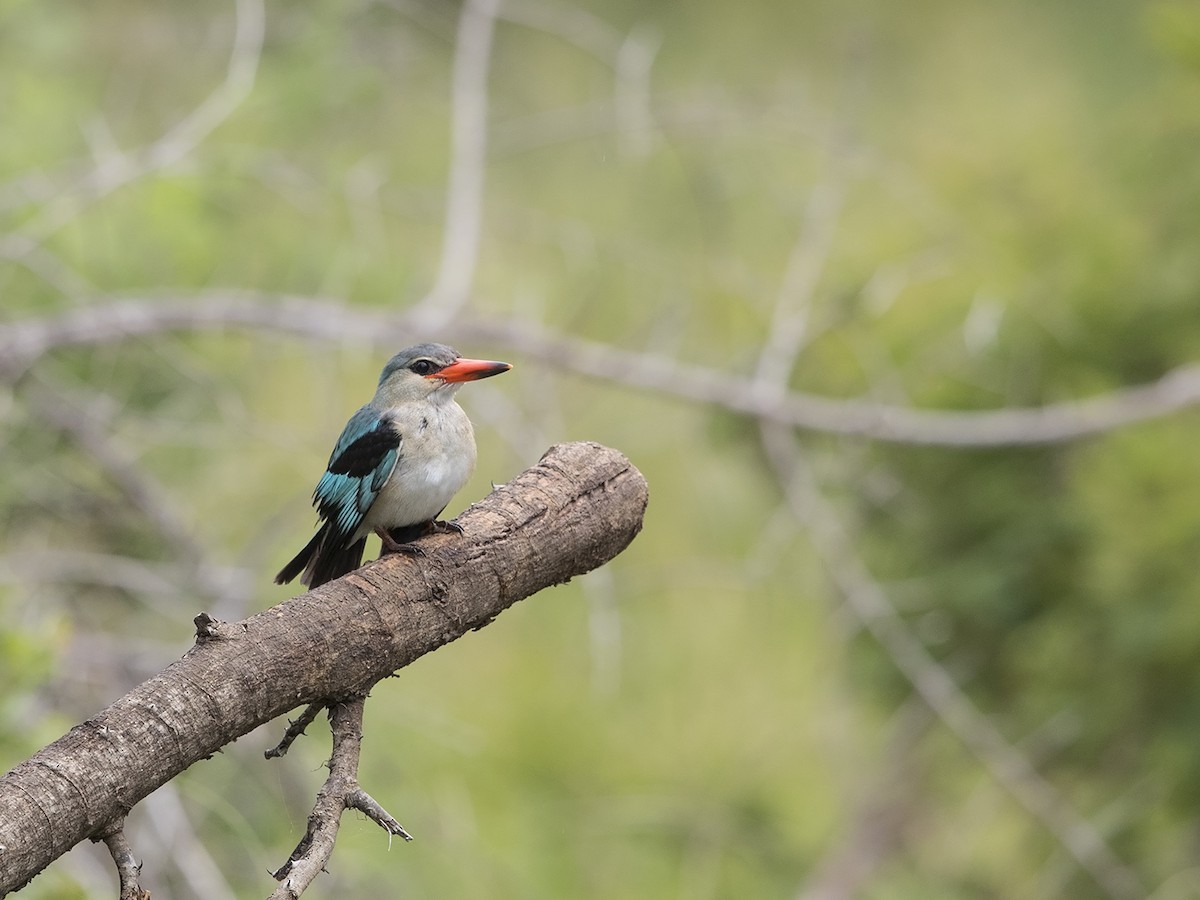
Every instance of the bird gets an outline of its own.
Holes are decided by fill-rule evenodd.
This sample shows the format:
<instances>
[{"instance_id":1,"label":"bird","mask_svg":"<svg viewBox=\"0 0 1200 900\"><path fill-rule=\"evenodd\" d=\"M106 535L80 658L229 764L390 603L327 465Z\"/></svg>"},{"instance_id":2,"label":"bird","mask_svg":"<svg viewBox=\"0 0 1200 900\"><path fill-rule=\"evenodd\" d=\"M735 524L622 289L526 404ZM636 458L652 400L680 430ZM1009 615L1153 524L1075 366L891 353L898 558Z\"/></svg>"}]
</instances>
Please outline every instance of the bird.
<instances>
[{"instance_id":1,"label":"bird","mask_svg":"<svg viewBox=\"0 0 1200 900\"><path fill-rule=\"evenodd\" d=\"M302 583L313 589L360 567L367 537L373 532L381 539L383 553L420 554L409 542L430 532L463 530L455 524L440 522L437 518L474 472L477 454L472 423L454 398L464 383L498 375L511 369L509 363L461 357L453 348L437 343L421 343L395 353L383 367L374 398L352 415L337 440L324 473L312 493L320 524L312 540L274 577L277 584L287 584L299 575Z\"/></svg>"}]
</instances>

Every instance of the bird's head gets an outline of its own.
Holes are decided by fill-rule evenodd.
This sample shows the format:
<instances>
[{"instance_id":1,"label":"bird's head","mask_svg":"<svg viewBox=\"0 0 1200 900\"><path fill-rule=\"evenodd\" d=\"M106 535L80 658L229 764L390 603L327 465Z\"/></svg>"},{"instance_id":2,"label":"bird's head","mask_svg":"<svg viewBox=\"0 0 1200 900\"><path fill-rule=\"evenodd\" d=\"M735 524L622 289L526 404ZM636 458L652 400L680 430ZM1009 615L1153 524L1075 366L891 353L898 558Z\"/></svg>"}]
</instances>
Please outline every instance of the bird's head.
<instances>
[{"instance_id":1,"label":"bird's head","mask_svg":"<svg viewBox=\"0 0 1200 900\"><path fill-rule=\"evenodd\" d=\"M429 399L439 403L449 400L463 383L496 375L509 370L512 366L507 363L463 358L453 349L442 344L426 343L413 346L399 352L388 361L381 374L375 399L388 406Z\"/></svg>"}]
</instances>

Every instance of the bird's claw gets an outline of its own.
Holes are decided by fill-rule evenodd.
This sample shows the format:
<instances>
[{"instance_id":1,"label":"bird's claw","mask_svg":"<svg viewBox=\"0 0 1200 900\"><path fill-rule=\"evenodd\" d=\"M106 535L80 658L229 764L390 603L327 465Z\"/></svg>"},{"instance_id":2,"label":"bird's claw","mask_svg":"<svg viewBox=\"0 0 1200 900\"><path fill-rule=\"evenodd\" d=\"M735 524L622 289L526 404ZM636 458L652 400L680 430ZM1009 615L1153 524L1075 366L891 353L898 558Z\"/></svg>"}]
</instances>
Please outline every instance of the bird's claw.
<instances>
[{"instance_id":1,"label":"bird's claw","mask_svg":"<svg viewBox=\"0 0 1200 900\"><path fill-rule=\"evenodd\" d=\"M402 554L410 557L425 556L424 551L419 547L411 543L396 541L386 529L378 527L374 531L381 541L382 549L381 555Z\"/></svg>"},{"instance_id":2,"label":"bird's claw","mask_svg":"<svg viewBox=\"0 0 1200 900\"><path fill-rule=\"evenodd\" d=\"M420 530L415 536L411 531L406 532L411 536L411 541L398 541L387 528L376 527L375 532L381 541L382 549L381 555L395 554L399 553L412 557L425 556L424 552L417 544L410 542L423 535ZM464 532L463 528L455 522L448 521L430 520L423 528L424 535L456 533L461 536Z\"/></svg>"}]
</instances>

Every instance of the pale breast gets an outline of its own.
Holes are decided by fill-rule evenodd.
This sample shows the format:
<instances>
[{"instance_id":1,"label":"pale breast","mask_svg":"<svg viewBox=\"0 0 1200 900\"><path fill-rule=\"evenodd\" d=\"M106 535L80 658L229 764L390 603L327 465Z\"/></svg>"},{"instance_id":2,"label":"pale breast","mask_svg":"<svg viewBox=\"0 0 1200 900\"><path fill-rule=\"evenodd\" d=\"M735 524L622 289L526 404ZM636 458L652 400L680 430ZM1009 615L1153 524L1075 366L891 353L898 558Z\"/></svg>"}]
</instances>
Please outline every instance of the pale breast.
<instances>
[{"instance_id":1,"label":"pale breast","mask_svg":"<svg viewBox=\"0 0 1200 900\"><path fill-rule=\"evenodd\" d=\"M360 536L379 526L393 528L428 521L436 517L470 478L476 463L476 450L472 426L464 411L454 402L439 404L422 404L418 413L403 409L396 410L394 417L402 438L399 458L395 470L365 516Z\"/></svg>"}]
</instances>

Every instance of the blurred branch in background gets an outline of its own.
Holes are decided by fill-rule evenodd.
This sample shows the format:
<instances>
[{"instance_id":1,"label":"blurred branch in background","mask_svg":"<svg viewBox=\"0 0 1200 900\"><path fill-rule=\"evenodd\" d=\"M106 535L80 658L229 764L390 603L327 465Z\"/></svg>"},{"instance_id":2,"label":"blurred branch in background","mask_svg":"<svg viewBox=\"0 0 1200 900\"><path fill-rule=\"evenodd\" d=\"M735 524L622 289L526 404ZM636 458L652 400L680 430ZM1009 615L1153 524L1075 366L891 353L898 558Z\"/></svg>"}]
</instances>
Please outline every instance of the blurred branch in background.
<instances>
[{"instance_id":1,"label":"blurred branch in background","mask_svg":"<svg viewBox=\"0 0 1200 900\"><path fill-rule=\"evenodd\" d=\"M454 57L452 84L450 151L441 257L434 286L426 298L415 305L416 314L424 320L429 331L436 332L463 310L469 301L474 281L482 235L488 125L488 75L496 16L501 5L500 0L466 0L460 14Z\"/></svg>"},{"instance_id":2,"label":"blurred branch in background","mask_svg":"<svg viewBox=\"0 0 1200 900\"><path fill-rule=\"evenodd\" d=\"M817 865L796 895L796 900L853 900L862 896L878 872L903 846L906 832L911 830L913 817L919 814L921 794L926 780L917 753L922 739L936 720L931 708L915 696L897 711L892 735L881 757L880 770L873 779L864 779L850 825L842 839L832 844L824 859Z\"/></svg>"},{"instance_id":3,"label":"blurred branch in background","mask_svg":"<svg viewBox=\"0 0 1200 900\"><path fill-rule=\"evenodd\" d=\"M806 526L811 539L848 608L877 641L933 712L980 760L992 777L1037 819L1114 900L1130 900L1146 895L1135 874L1117 857L1095 825L1075 810L972 702L945 667L940 666L898 614L886 594L857 556L832 507L825 501L798 444L791 435L769 423L763 425L763 444L795 514Z\"/></svg>"},{"instance_id":4,"label":"blurred branch in background","mask_svg":"<svg viewBox=\"0 0 1200 900\"><path fill-rule=\"evenodd\" d=\"M904 407L857 398L837 399L785 388L734 372L548 331L539 322L473 317L446 322L441 330L449 339L493 342L553 367L637 390L650 391L809 431L906 444L968 448L1007 447L1072 442L1178 413L1200 405L1200 364L1185 364L1148 383L1038 407L985 410L945 410ZM56 349L98 345L176 332L245 329L333 342L358 341L381 347L405 340L425 323L422 313L375 313L342 300L233 290L217 290L148 299L106 298L60 315L0 323L0 373L11 379Z\"/></svg>"},{"instance_id":5,"label":"blurred branch in background","mask_svg":"<svg viewBox=\"0 0 1200 900\"><path fill-rule=\"evenodd\" d=\"M182 586L194 586L210 608L227 616L230 610L241 609L252 592L246 575L217 565L204 549L198 536L180 517L180 505L129 452L119 447L110 432L111 426L96 417L112 399L103 395L69 398L64 391L37 381L23 389L22 394L36 418L68 436L121 493L125 501L143 517L168 547L179 568L168 579L177 591Z\"/></svg>"},{"instance_id":6,"label":"blurred branch in background","mask_svg":"<svg viewBox=\"0 0 1200 900\"><path fill-rule=\"evenodd\" d=\"M650 77L655 57L661 42L656 34L644 28L626 34L588 11L539 0L505 0L498 13L506 21L560 37L611 68L615 76L611 125L615 130L619 147L624 154L635 158L647 156L652 146L655 126ZM529 120L510 130L517 139L527 140L532 131Z\"/></svg>"},{"instance_id":7,"label":"blurred branch in background","mask_svg":"<svg viewBox=\"0 0 1200 900\"><path fill-rule=\"evenodd\" d=\"M765 416L759 422L760 439L774 475L795 519L805 527L812 545L847 607L879 643L888 657L943 724L977 755L991 775L1046 827L1113 900L1135 900L1145 894L1134 873L1121 862L1092 823L1075 811L972 703L949 672L934 659L903 619L858 555L833 506L826 501L797 435ZM830 255L840 212L839 192L829 181L816 184L775 300L771 331L758 359L756 393L785 397L791 376L804 351L807 323L815 302L817 287Z\"/></svg>"},{"instance_id":8,"label":"blurred branch in background","mask_svg":"<svg viewBox=\"0 0 1200 900\"><path fill-rule=\"evenodd\" d=\"M11 184L0 187L0 194L14 195L13 206L27 202L31 194L45 206L21 231L20 235L40 244L77 216L88 206L122 187L182 162L219 126L235 111L253 89L265 34L265 8L262 0L235 0L236 15L232 49L224 81L197 106L154 142L133 152L122 151L112 143L106 128L98 132L104 139L93 144L94 167L78 178L65 190L26 191ZM18 181L19 186L36 180L29 176ZM36 183L53 184L52 180L39 176Z\"/></svg>"}]
</instances>

